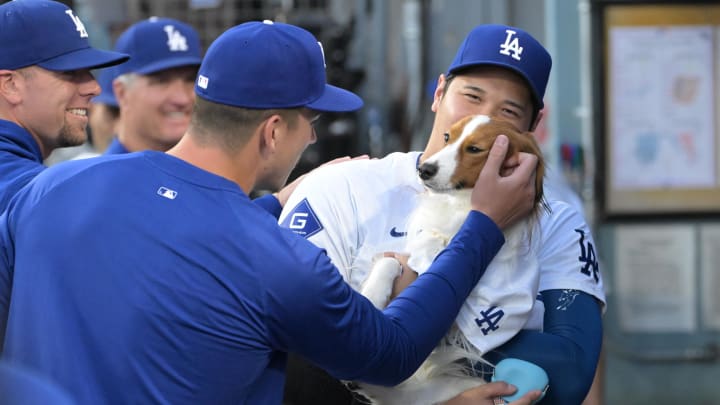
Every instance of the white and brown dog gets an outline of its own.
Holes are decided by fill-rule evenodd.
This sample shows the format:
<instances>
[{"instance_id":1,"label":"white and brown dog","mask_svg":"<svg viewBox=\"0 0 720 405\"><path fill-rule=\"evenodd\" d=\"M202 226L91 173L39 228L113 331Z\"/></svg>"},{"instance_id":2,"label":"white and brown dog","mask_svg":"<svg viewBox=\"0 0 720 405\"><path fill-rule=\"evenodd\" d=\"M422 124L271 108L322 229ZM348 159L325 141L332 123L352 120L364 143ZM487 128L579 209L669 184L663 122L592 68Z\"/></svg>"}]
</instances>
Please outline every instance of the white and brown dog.
<instances>
[{"instance_id":1,"label":"white and brown dog","mask_svg":"<svg viewBox=\"0 0 720 405\"><path fill-rule=\"evenodd\" d=\"M461 226L471 208L470 197L474 185L487 159L489 151L498 135L503 134L510 138L506 162L522 151L539 156L536 178L535 211L533 215L504 231L506 241L465 303L453 328L413 376L395 387L383 387L360 383L358 391L374 404L434 404L443 402L466 390L485 383L463 364L482 361L482 354L506 342L521 329L527 328L538 290L539 271L537 261L537 244L532 241L531 230L535 225L543 203L543 185L544 165L539 147L531 133L518 131L509 123L480 115L465 118L455 124L445 136L446 146L428 159L418 169L419 176L427 191L420 196L419 203L409 219L406 252L410 253L409 266L419 273L424 272ZM384 308L389 300L394 279L399 275L400 267L394 258L383 258L376 261L360 291L379 308ZM457 362L466 358L470 362Z\"/></svg>"}]
</instances>

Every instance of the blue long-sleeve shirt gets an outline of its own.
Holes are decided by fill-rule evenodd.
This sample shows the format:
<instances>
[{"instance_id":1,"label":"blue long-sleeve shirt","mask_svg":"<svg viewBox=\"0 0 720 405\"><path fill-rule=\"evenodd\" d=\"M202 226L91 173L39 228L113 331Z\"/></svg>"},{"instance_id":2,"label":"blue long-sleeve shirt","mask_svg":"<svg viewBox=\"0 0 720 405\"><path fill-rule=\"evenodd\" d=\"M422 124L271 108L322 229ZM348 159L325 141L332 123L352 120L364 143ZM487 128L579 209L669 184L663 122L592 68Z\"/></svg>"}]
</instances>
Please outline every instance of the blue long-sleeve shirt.
<instances>
[{"instance_id":1,"label":"blue long-sleeve shirt","mask_svg":"<svg viewBox=\"0 0 720 405\"><path fill-rule=\"evenodd\" d=\"M43 164L41 150L29 132L13 122L0 119L0 213L5 210L12 197L24 186L28 183L39 173L46 168Z\"/></svg>"},{"instance_id":2,"label":"blue long-sleeve shirt","mask_svg":"<svg viewBox=\"0 0 720 405\"><path fill-rule=\"evenodd\" d=\"M251 201L236 184L160 152L144 152L63 163L45 171L18 195L0 221L0 336L5 335L4 359L36 370L66 389L80 404L145 403L281 403L287 351L297 352L340 377L389 385L399 383L415 370L446 332L468 294L504 241L501 232L485 215L473 211L459 234L430 269L382 313L344 282L323 251L290 231L277 227L276 218Z\"/></svg>"}]
</instances>

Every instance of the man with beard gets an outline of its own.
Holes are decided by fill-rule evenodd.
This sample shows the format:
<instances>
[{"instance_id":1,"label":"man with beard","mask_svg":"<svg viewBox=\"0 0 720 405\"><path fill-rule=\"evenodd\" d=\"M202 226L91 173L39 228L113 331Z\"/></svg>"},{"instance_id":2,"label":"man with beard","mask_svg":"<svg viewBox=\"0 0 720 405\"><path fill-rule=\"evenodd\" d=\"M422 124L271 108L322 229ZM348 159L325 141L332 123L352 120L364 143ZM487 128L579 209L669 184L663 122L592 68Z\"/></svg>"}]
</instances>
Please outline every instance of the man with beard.
<instances>
[{"instance_id":1,"label":"man with beard","mask_svg":"<svg viewBox=\"0 0 720 405\"><path fill-rule=\"evenodd\" d=\"M88 34L83 24L74 12L62 3L46 0L19 0L0 5L0 47L2 54L0 61L0 174L0 212L4 211L13 195L45 168L42 161L56 148L83 144L86 139L87 114L91 98L99 94L101 89L89 70L119 64L129 59L126 54L99 50L91 47L88 41Z\"/></svg>"}]
</instances>

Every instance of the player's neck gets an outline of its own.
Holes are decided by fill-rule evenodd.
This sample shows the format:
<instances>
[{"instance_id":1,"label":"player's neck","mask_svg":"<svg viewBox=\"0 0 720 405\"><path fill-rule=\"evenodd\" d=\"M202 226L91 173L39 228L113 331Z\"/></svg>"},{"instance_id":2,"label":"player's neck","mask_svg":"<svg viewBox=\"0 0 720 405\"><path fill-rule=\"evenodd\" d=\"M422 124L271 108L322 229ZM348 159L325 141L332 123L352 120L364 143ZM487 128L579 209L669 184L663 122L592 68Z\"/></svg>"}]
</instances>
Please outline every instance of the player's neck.
<instances>
[{"instance_id":1,"label":"player's neck","mask_svg":"<svg viewBox=\"0 0 720 405\"><path fill-rule=\"evenodd\" d=\"M166 151L172 147L172 144L157 143L140 135L140 132L128 130L124 126L119 128L117 135L118 140L125 148L129 152L134 152L148 150L162 151L162 152Z\"/></svg>"},{"instance_id":2,"label":"player's neck","mask_svg":"<svg viewBox=\"0 0 720 405\"><path fill-rule=\"evenodd\" d=\"M250 148L245 148L232 155L222 148L215 145L205 145L199 144L191 135L187 134L174 146L167 153L204 170L222 177L234 182L248 195L255 185L257 175L258 159L252 152Z\"/></svg>"}]
</instances>

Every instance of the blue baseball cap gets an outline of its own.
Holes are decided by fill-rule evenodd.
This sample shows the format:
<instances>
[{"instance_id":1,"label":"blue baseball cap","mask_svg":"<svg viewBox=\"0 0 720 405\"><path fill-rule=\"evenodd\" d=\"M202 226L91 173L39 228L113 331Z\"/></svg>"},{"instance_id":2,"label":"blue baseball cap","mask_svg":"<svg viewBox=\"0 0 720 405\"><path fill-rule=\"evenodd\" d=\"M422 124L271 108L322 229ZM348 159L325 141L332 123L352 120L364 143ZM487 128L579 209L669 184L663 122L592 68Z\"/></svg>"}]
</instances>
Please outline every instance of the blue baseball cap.
<instances>
[{"instance_id":1,"label":"blue baseball cap","mask_svg":"<svg viewBox=\"0 0 720 405\"><path fill-rule=\"evenodd\" d=\"M87 32L81 20L70 8L59 2L48 0L14 0L0 6L0 69L12 70L34 65L53 71L65 71L83 69L95 69L115 65L128 60L128 55L120 53L96 49L90 46Z\"/></svg>"},{"instance_id":2,"label":"blue baseball cap","mask_svg":"<svg viewBox=\"0 0 720 405\"><path fill-rule=\"evenodd\" d=\"M166 18L151 17L151 18L135 23L123 32L117 40L115 47L116 51L129 54L131 58L129 62L124 64L116 69L116 77L127 73L150 74L163 70L185 66L199 66L202 60L200 39L198 33L189 25L174 19Z\"/></svg>"},{"instance_id":3,"label":"blue baseball cap","mask_svg":"<svg viewBox=\"0 0 720 405\"><path fill-rule=\"evenodd\" d=\"M479 25L469 33L460 46L455 57L447 71L447 75L456 73L466 68L483 65L491 65L504 67L516 72L526 80L530 88L535 106L539 110L544 107L543 99L552 64L552 60L550 54L537 40L524 30L512 26L488 24L490 25Z\"/></svg>"},{"instance_id":4,"label":"blue baseball cap","mask_svg":"<svg viewBox=\"0 0 720 405\"><path fill-rule=\"evenodd\" d=\"M311 33L300 27L266 20L262 22L247 22L231 28L223 33L210 45L198 73L195 88L196 94L202 98L216 103L251 109L283 109L305 107L318 111L341 112L358 110L364 103L355 93L327 84L323 49L321 44Z\"/></svg>"},{"instance_id":5,"label":"blue baseball cap","mask_svg":"<svg viewBox=\"0 0 720 405\"><path fill-rule=\"evenodd\" d=\"M118 103L115 97L112 83L116 76L115 67L109 67L111 68L104 69L99 72L97 76L97 80L101 89L101 93L97 96L93 97L91 101L95 103L105 104L114 107L119 107Z\"/></svg>"}]
</instances>

